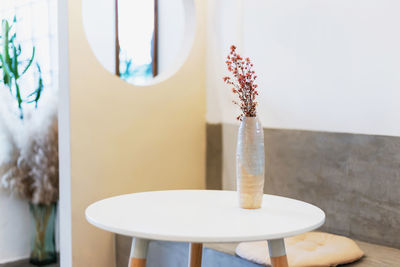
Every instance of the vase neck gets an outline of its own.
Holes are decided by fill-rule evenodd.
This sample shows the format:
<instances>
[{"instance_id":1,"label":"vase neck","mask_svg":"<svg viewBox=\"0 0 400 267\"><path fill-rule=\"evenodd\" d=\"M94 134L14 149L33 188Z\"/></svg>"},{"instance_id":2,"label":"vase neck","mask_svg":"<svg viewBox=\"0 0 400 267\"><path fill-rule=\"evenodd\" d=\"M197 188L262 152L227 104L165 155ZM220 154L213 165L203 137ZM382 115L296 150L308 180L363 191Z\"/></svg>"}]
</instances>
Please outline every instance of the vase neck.
<instances>
[{"instance_id":1,"label":"vase neck","mask_svg":"<svg viewBox=\"0 0 400 267\"><path fill-rule=\"evenodd\" d=\"M246 120L258 120L258 117L245 117L247 116L243 117L243 121Z\"/></svg>"},{"instance_id":2,"label":"vase neck","mask_svg":"<svg viewBox=\"0 0 400 267\"><path fill-rule=\"evenodd\" d=\"M260 124L260 122L258 118L259 117L244 117L241 123L244 124Z\"/></svg>"}]
</instances>

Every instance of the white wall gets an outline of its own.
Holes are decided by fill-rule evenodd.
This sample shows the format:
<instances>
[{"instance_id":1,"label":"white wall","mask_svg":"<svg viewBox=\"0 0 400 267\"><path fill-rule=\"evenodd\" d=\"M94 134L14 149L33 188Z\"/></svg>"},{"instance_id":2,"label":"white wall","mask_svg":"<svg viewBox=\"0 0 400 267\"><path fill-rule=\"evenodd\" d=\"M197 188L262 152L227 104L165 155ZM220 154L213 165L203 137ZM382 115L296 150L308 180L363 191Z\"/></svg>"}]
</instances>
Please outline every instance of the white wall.
<instances>
[{"instance_id":1,"label":"white wall","mask_svg":"<svg viewBox=\"0 0 400 267\"><path fill-rule=\"evenodd\" d=\"M207 21L207 54L206 65L207 109L207 121L213 123L217 123L230 121L230 117L236 118L237 110L232 107L232 103L233 97L230 88L225 85L222 78L227 75L225 62L230 45L241 43L242 39L237 35L243 32L237 27L241 25L236 21L241 21L242 17L237 13L237 5L231 0L219 0L221 1L208 0ZM240 0L235 0L235 2L240 2Z\"/></svg>"},{"instance_id":2,"label":"white wall","mask_svg":"<svg viewBox=\"0 0 400 267\"><path fill-rule=\"evenodd\" d=\"M235 5L229 5L227 0L223 0L211 4L212 18L209 22L207 95L208 107L207 118L209 122L235 122L235 116L239 111L231 104L232 94L229 88L222 83L221 77L226 74L223 62L231 43L243 43L242 49L245 55L251 57L255 64L255 69L259 75L260 95L259 115L264 127L314 130L400 136L400 38L399 32L400 18L397 12L400 8L400 2L395 0L330 0L326 1L314 0L247 0L242 2L243 10L239 12L235 11ZM238 19L243 21L243 39L238 41L240 28L233 22Z\"/></svg>"},{"instance_id":3,"label":"white wall","mask_svg":"<svg viewBox=\"0 0 400 267\"><path fill-rule=\"evenodd\" d=\"M30 249L30 234L33 229L31 223L28 204L28 202L11 195L2 189L0 189L0 209L1 213L0 218L0 264L17 260L29 257Z\"/></svg>"}]
</instances>

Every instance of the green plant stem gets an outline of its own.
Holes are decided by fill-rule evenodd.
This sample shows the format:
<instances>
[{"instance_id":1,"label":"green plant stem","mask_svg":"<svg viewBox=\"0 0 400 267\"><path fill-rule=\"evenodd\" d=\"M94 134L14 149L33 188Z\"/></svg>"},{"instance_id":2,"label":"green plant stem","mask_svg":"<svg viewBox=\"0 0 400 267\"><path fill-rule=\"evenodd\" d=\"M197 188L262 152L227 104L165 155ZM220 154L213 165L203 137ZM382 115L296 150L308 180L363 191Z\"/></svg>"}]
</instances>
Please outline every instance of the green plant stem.
<instances>
[{"instance_id":1,"label":"green plant stem","mask_svg":"<svg viewBox=\"0 0 400 267\"><path fill-rule=\"evenodd\" d=\"M35 58L35 47L33 47L31 56L29 59L21 60L18 58L21 54L21 45L16 42L16 33L12 34L11 38L9 38L11 29L13 25L10 26L7 20L2 20L1 27L1 32L2 46L0 50L0 68L3 73L3 82L9 90L12 96L16 99L18 108L20 112L20 119L24 120L23 104L35 103L35 108L36 108L44 86L43 85L42 75L40 67L38 63L36 63L38 76L38 83L36 89L32 93L26 92L28 93L21 92L20 83L20 78L30 69ZM23 64L25 65L21 73L19 70L19 66ZM16 18L14 18L14 22L16 22Z\"/></svg>"}]
</instances>

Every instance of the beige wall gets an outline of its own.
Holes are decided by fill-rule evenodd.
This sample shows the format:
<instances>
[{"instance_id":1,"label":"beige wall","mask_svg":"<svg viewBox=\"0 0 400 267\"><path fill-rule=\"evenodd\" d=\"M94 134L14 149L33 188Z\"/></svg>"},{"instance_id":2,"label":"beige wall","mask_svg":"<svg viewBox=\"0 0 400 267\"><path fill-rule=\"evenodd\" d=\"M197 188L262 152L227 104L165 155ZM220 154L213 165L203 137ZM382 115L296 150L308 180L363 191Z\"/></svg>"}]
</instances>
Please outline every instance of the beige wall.
<instances>
[{"instance_id":1,"label":"beige wall","mask_svg":"<svg viewBox=\"0 0 400 267\"><path fill-rule=\"evenodd\" d=\"M203 188L205 170L205 100L204 6L204 1L196 0L197 8L197 29L194 44L187 60L179 71L173 77L153 86L145 87L136 87L128 84L110 74L100 65L91 51L84 34L81 15L81 0L70 0L68 4L69 22L70 115L71 161L72 248L74 267L100 266L109 267L114 265L112 235L89 225L84 218L84 210L90 203L103 198L120 194L142 191L183 188Z\"/></svg>"}]
</instances>

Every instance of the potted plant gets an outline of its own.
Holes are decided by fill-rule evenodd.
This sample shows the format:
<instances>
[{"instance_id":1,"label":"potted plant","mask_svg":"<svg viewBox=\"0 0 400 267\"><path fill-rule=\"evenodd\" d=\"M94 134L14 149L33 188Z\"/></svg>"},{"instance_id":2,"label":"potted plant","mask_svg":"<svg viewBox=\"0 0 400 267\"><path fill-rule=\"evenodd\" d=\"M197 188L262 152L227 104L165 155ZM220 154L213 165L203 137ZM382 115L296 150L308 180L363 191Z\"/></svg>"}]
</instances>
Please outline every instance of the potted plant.
<instances>
[{"instance_id":1,"label":"potted plant","mask_svg":"<svg viewBox=\"0 0 400 267\"><path fill-rule=\"evenodd\" d=\"M29 58L23 58L21 46L17 41L17 34L7 20L2 20L1 27L0 71L1 77L0 88L3 92L1 102L11 104L9 109L2 109L0 121L3 125L3 135L7 136L8 144L10 148L8 153L0 158L0 180L3 187L29 201L29 205L35 230L33 234L30 262L36 265L43 265L56 262L57 258L55 244L55 228L56 210L59 193L58 186L59 182L58 165L58 138L56 109L50 105L46 109L38 110L38 105L44 87L39 64L35 60L35 46ZM21 88L21 82L29 71L35 72L37 79L35 84L26 85ZM8 90L8 95L4 94L4 90ZM29 106L34 106L30 108L31 112L27 112Z\"/></svg>"},{"instance_id":2,"label":"potted plant","mask_svg":"<svg viewBox=\"0 0 400 267\"><path fill-rule=\"evenodd\" d=\"M265 165L264 142L263 129L257 115L256 109L257 105L256 97L258 94L257 88L258 86L255 81L257 77L253 68L250 58L243 59L236 51L236 47L232 45L226 61L228 71L232 73L232 77L227 76L223 78L224 82L232 87L232 91L239 99L232 102L239 107L242 113L236 119L241 121L238 136L236 159L237 188L239 196L239 204L241 208L250 209L256 209L261 207L263 194Z\"/></svg>"}]
</instances>

